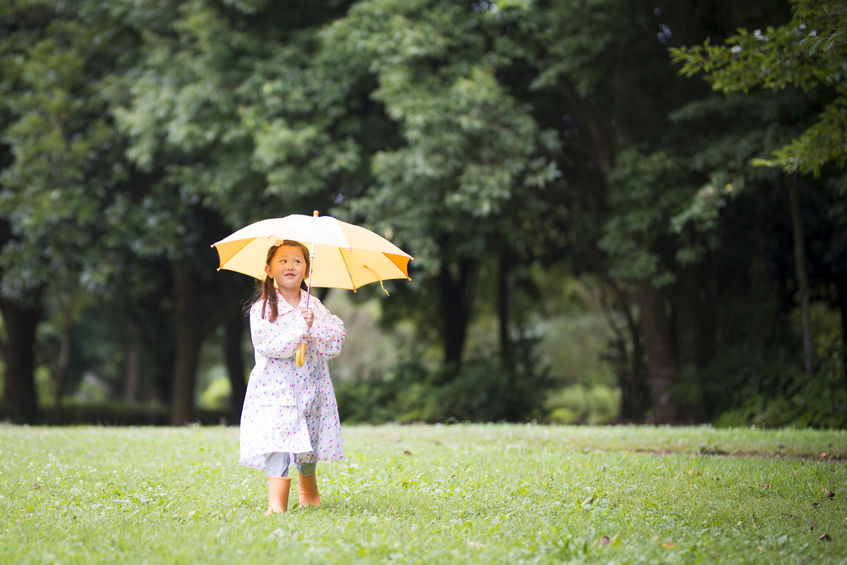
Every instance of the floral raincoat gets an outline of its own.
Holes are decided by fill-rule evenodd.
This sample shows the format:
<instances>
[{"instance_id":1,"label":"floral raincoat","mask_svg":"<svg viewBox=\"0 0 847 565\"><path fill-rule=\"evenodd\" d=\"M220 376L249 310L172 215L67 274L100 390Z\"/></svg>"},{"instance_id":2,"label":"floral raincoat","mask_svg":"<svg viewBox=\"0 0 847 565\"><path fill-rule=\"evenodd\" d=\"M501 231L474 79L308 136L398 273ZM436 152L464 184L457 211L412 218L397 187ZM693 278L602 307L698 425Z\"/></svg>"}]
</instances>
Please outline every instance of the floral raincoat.
<instances>
[{"instance_id":1,"label":"floral raincoat","mask_svg":"<svg viewBox=\"0 0 847 565\"><path fill-rule=\"evenodd\" d=\"M262 301L257 301L250 309L250 327L255 356L255 365L250 375L241 417L240 432L240 463L249 467L264 470L266 455L275 452L294 453L298 462L315 462L319 460L338 460L344 458L338 410L327 361L340 353L346 334L343 322L312 295L309 305L314 314L314 322L310 330L297 309L293 307L277 293L279 315L274 323L262 317ZM304 338L307 342L305 362L302 367L297 367L295 354ZM300 307L305 307L307 294L301 290Z\"/></svg>"}]
</instances>

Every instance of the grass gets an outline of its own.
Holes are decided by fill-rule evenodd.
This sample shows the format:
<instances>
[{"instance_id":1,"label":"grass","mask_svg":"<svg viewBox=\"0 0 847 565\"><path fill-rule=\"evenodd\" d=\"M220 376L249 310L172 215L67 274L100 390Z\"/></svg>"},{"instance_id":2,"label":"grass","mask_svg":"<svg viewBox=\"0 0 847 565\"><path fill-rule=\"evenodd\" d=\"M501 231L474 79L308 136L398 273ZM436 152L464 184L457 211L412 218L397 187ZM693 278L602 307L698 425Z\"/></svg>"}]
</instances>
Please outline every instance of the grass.
<instances>
[{"instance_id":1,"label":"grass","mask_svg":"<svg viewBox=\"0 0 847 565\"><path fill-rule=\"evenodd\" d=\"M236 464L238 430L224 427L164 428L53 428L0 426L0 563L233 563L293 559L303 562L340 563L845 563L847 554L847 432L798 430L717 430L712 428L523 426L525 425L345 426L346 461L318 465L321 509L297 509L265 519L266 493L262 475Z\"/></svg>"}]
</instances>

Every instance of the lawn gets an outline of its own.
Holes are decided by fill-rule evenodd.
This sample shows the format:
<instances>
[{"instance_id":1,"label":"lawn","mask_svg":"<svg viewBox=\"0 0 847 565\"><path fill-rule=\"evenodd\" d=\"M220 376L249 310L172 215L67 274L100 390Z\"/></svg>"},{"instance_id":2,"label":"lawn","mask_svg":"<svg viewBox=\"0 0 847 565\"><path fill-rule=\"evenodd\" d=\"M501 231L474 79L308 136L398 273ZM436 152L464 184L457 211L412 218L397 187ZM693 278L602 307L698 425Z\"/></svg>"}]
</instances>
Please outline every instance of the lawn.
<instances>
[{"instance_id":1,"label":"lawn","mask_svg":"<svg viewBox=\"0 0 847 565\"><path fill-rule=\"evenodd\" d=\"M237 465L238 430L225 427L153 428L48 428L0 426L0 563L267 563L274 559L308 563L843 563L847 562L847 431L773 430L647 427L579 427L493 424L489 425L343 427L347 458L342 462L319 464L317 473L324 505L265 518L266 492L262 475Z\"/></svg>"}]
</instances>

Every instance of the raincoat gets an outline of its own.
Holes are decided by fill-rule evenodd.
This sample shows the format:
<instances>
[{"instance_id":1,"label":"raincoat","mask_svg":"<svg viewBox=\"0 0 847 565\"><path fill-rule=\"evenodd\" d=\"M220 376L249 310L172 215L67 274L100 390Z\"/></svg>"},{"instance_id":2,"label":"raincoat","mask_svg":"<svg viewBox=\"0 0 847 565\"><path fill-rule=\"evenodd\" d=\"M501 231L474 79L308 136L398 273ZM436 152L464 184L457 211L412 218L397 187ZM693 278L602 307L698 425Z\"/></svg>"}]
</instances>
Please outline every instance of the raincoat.
<instances>
[{"instance_id":1,"label":"raincoat","mask_svg":"<svg viewBox=\"0 0 847 565\"><path fill-rule=\"evenodd\" d=\"M272 452L294 453L296 462L311 463L320 460L338 460L344 458L338 410L327 361L340 354L346 334L343 322L312 295L309 305L314 314L313 326L309 329L301 314L277 293L279 315L274 323L262 317L262 301L254 303L250 311L250 325L256 363L249 378L240 424L240 463L249 467L264 470L266 456ZM307 344L305 361L302 367L297 366L295 354L305 337ZM301 291L300 307L305 307L307 292Z\"/></svg>"}]
</instances>

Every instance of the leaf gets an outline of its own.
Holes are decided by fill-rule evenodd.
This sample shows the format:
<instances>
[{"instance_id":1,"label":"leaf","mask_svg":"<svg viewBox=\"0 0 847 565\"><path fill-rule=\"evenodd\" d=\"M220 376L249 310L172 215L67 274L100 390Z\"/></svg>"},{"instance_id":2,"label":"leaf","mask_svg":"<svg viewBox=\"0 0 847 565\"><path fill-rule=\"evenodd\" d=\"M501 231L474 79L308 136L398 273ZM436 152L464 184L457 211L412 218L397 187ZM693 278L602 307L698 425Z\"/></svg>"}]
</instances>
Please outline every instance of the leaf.
<instances>
[{"instance_id":1,"label":"leaf","mask_svg":"<svg viewBox=\"0 0 847 565\"><path fill-rule=\"evenodd\" d=\"M818 541L825 541L830 542L832 541L832 537L827 533L825 533L818 538Z\"/></svg>"},{"instance_id":2,"label":"leaf","mask_svg":"<svg viewBox=\"0 0 847 565\"><path fill-rule=\"evenodd\" d=\"M818 47L820 43L824 41L827 38L823 37L819 37L813 44L809 51L810 56L814 54Z\"/></svg>"}]
</instances>

